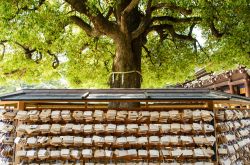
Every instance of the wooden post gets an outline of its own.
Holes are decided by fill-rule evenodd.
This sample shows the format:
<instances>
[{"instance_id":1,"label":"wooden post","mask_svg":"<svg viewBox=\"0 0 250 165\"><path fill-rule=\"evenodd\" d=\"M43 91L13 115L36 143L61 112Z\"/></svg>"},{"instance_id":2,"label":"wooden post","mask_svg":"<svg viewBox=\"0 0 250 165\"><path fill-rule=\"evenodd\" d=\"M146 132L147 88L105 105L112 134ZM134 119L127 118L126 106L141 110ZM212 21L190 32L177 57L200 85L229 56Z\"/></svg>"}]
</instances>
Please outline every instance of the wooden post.
<instances>
[{"instance_id":1,"label":"wooden post","mask_svg":"<svg viewBox=\"0 0 250 165\"><path fill-rule=\"evenodd\" d=\"M14 165L16 165L20 163L20 158L16 157L16 155L15 155L18 150L21 150L21 147L20 146L16 146L15 144L14 148L14 152L15 151L13 156L14 158ZM25 103L23 102L18 102L17 105L17 110L25 110ZM15 127L16 127L21 124L22 124L22 122L17 120L15 122ZM16 137L20 136L18 135L20 134L16 133Z\"/></svg>"},{"instance_id":2,"label":"wooden post","mask_svg":"<svg viewBox=\"0 0 250 165\"><path fill-rule=\"evenodd\" d=\"M234 94L235 93L233 87L232 83L231 85L231 81L230 79L228 83L230 94Z\"/></svg>"},{"instance_id":3,"label":"wooden post","mask_svg":"<svg viewBox=\"0 0 250 165\"><path fill-rule=\"evenodd\" d=\"M215 157L215 161L216 163L214 164L219 164L218 157L218 142L217 138L216 125L217 124L216 119L216 111L214 107L214 103L213 101L209 101L208 104L208 109L212 111L213 111L214 115L213 126L214 124L214 135L216 139L216 141L214 145Z\"/></svg>"},{"instance_id":4,"label":"wooden post","mask_svg":"<svg viewBox=\"0 0 250 165\"><path fill-rule=\"evenodd\" d=\"M246 94L245 95L246 97L250 97L250 83L249 78L246 78L245 81L244 85L246 90Z\"/></svg>"}]
</instances>

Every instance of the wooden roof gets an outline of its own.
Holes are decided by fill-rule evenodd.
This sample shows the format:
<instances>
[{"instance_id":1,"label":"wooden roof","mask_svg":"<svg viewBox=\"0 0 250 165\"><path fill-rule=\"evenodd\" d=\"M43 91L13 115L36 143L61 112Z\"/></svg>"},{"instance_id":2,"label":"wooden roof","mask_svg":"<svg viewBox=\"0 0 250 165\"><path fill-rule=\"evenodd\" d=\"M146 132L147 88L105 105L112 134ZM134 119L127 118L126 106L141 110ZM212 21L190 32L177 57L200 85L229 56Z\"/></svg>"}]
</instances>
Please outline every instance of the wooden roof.
<instances>
[{"instance_id":1,"label":"wooden roof","mask_svg":"<svg viewBox=\"0 0 250 165\"><path fill-rule=\"evenodd\" d=\"M228 71L214 72L216 73L210 72L206 72L205 68L198 71L195 73L196 77L196 79L190 80L185 82L181 84L178 84L174 87L178 87L197 88L197 87L206 88L210 86L224 82L232 81L232 82L240 80L244 80L246 76L250 76L250 69L248 69L243 67L238 69ZM225 85L223 84L222 84L223 86Z\"/></svg>"},{"instance_id":2,"label":"wooden roof","mask_svg":"<svg viewBox=\"0 0 250 165\"><path fill-rule=\"evenodd\" d=\"M70 100L78 100L80 101L85 100L89 101L94 100L135 100L133 99L140 100L221 100L240 99L250 101L250 98L243 97L235 95L232 95L221 92L214 91L207 89L200 89L202 88L192 89L174 88L172 89L26 89L11 93L0 96L0 101L28 101L51 100L63 100L61 101Z\"/></svg>"}]
</instances>

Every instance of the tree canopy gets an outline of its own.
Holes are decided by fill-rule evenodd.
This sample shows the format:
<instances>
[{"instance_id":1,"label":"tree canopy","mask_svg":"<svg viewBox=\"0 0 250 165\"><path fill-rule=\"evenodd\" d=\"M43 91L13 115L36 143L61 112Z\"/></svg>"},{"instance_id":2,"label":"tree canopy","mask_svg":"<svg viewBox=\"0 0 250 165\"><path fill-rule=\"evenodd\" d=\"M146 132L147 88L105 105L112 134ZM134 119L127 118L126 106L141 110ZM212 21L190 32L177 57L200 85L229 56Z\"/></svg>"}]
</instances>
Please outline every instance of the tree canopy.
<instances>
[{"instance_id":1,"label":"tree canopy","mask_svg":"<svg viewBox=\"0 0 250 165\"><path fill-rule=\"evenodd\" d=\"M29 83L35 83L65 79L70 83L70 87L108 87L108 81L118 78L122 84L124 76L116 77L111 73L136 71L140 74L143 87L161 87L168 83L182 82L194 75L194 69L198 67L205 67L210 71L235 68L239 65L250 67L250 0L180 0L64 0L1 0L0 9L0 84L12 83L16 80ZM136 52L139 47L137 54L126 61L126 57L119 58L116 51L120 49L120 54L130 54ZM140 66L133 68L126 65L134 60L139 60L134 64ZM204 43L200 43L201 39L197 38L197 32L201 32ZM123 46L123 41L133 44ZM120 67L120 63L124 63L122 67Z\"/></svg>"}]
</instances>

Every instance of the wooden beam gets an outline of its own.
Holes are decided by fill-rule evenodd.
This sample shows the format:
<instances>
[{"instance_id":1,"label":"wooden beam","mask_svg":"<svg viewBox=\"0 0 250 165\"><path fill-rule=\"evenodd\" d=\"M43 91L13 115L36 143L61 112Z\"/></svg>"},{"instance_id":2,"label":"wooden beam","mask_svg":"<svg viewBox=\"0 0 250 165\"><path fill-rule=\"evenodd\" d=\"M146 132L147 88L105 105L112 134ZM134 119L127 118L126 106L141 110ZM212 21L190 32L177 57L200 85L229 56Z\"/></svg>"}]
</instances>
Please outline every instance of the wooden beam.
<instances>
[{"instance_id":1,"label":"wooden beam","mask_svg":"<svg viewBox=\"0 0 250 165\"><path fill-rule=\"evenodd\" d=\"M246 78L246 80L244 84L245 86L246 92L245 96L246 94L246 97L250 97L250 83L249 78Z\"/></svg>"},{"instance_id":2,"label":"wooden beam","mask_svg":"<svg viewBox=\"0 0 250 165\"><path fill-rule=\"evenodd\" d=\"M18 104L18 101L0 101L0 105L5 105L14 104Z\"/></svg>"},{"instance_id":3,"label":"wooden beam","mask_svg":"<svg viewBox=\"0 0 250 165\"><path fill-rule=\"evenodd\" d=\"M17 110L25 110L25 103L20 101L19 101L17 105Z\"/></svg>"},{"instance_id":4,"label":"wooden beam","mask_svg":"<svg viewBox=\"0 0 250 165\"><path fill-rule=\"evenodd\" d=\"M215 105L216 104L232 104L241 105L239 104L246 105L250 105L250 102L249 101L239 100L235 100L237 99L233 100L215 100L213 101Z\"/></svg>"},{"instance_id":5,"label":"wooden beam","mask_svg":"<svg viewBox=\"0 0 250 165\"><path fill-rule=\"evenodd\" d=\"M232 88L230 86L239 85L240 84L244 84L246 81L246 79L239 79L241 80L234 81L228 80L230 81L224 81L220 83L207 86L205 87L210 88L218 88L224 86L229 86L230 89Z\"/></svg>"},{"instance_id":6,"label":"wooden beam","mask_svg":"<svg viewBox=\"0 0 250 165\"><path fill-rule=\"evenodd\" d=\"M207 88L216 88L229 85L229 81L225 81L217 84L214 84L210 86L207 86Z\"/></svg>"},{"instance_id":7,"label":"wooden beam","mask_svg":"<svg viewBox=\"0 0 250 165\"><path fill-rule=\"evenodd\" d=\"M244 84L246 80L247 79L241 79L236 81L232 81L231 80L230 85L235 85Z\"/></svg>"},{"instance_id":8,"label":"wooden beam","mask_svg":"<svg viewBox=\"0 0 250 165\"><path fill-rule=\"evenodd\" d=\"M233 87L233 85L229 84L229 90L231 94L234 94L235 93Z\"/></svg>"}]
</instances>

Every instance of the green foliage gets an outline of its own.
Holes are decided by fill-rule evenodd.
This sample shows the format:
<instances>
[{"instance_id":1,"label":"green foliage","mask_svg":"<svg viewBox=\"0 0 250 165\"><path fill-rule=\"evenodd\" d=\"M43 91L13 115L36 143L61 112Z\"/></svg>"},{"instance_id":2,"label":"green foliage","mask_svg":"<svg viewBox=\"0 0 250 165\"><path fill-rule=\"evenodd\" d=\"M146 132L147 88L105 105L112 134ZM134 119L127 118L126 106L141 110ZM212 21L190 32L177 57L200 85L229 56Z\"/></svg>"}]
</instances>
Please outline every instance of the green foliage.
<instances>
[{"instance_id":1,"label":"green foliage","mask_svg":"<svg viewBox=\"0 0 250 165\"><path fill-rule=\"evenodd\" d=\"M70 87L98 87L107 88L112 66L113 58L115 54L115 49L113 41L109 38L105 36L94 38L89 37L85 32L75 25L70 24L69 17L72 14L70 5L61 0L47 0L43 5L39 6L39 0L0 0L0 41L8 40L4 45L6 46L5 53L0 62L0 84L6 84L15 82L38 83L63 79L68 81ZM194 75L194 68L199 67L205 67L209 70L224 70L234 68L241 64L250 67L249 53L250 51L250 21L249 16L250 6L248 1L244 0L229 0L225 1L215 0L184 0L180 1L174 0L153 0L153 5L160 3L170 3L189 9L193 9L192 16L201 17L202 21L196 27L202 30L204 38L206 42L202 49L196 44L198 48L196 53L193 42L174 39L168 35L166 40L162 41L157 33L153 32L148 34L146 46L149 52L143 50L142 61L143 87L162 87L166 84L171 83L182 82L190 78ZM109 0L87 0L90 11L96 13L97 9L106 16L110 7L114 7L121 1ZM162 16L166 15L181 18L185 16L173 10L165 9L154 11L152 16ZM189 30L190 23L173 24L175 29L178 34L187 35ZM220 33L226 33L219 39L213 36L210 28L211 20ZM22 47L16 43L20 43L24 46L37 51L28 60ZM49 51L59 57L60 65L55 69L52 68L52 63L55 59L47 52ZM139 6L141 13L145 13L147 0L141 0ZM88 17L75 13L85 21L89 22ZM42 60L34 61L39 57L39 53L42 54ZM3 45L0 45L0 54L4 49ZM109 20L115 20L113 14ZM167 20L162 23L173 23ZM160 24L156 22L155 25Z\"/></svg>"},{"instance_id":2,"label":"green foliage","mask_svg":"<svg viewBox=\"0 0 250 165\"><path fill-rule=\"evenodd\" d=\"M220 21L214 21L216 27L219 31L224 32L223 37L219 40L211 35L208 35L206 46L210 53L210 57L207 61L207 70L212 71L216 71L234 69L240 65L244 65L250 67L250 32L250 20L248 14L250 10L250 6L248 1L244 0L240 0L234 1L230 0L224 1L215 0L217 1L211 1L207 4L203 2L205 10L201 11L201 15L206 19L205 23L211 19L211 17L216 17L216 20ZM205 33L209 34L209 29L205 25L201 26Z\"/></svg>"},{"instance_id":3,"label":"green foliage","mask_svg":"<svg viewBox=\"0 0 250 165\"><path fill-rule=\"evenodd\" d=\"M143 58L143 70L144 78L143 87L155 87L156 85L159 87L165 86L167 82L169 84L173 84L179 81L184 81L188 78L194 73L194 69L198 63L197 58L198 54L194 53L192 45L184 42L178 41L174 42L170 40L165 40L163 43L158 40L160 40L158 36L151 36L147 46L151 50L150 54L145 54L145 58Z\"/></svg>"},{"instance_id":4,"label":"green foliage","mask_svg":"<svg viewBox=\"0 0 250 165\"><path fill-rule=\"evenodd\" d=\"M65 64L63 73L68 79L72 87L88 87L86 88L95 87L108 87L108 82L109 74L111 71L112 58L114 51L113 45L110 40L105 37L102 37L98 39L88 38L84 33L80 32L77 34L72 34L71 42L69 42L65 45L67 48L66 52L68 60Z\"/></svg>"}]
</instances>

